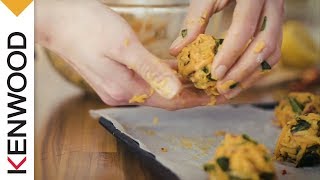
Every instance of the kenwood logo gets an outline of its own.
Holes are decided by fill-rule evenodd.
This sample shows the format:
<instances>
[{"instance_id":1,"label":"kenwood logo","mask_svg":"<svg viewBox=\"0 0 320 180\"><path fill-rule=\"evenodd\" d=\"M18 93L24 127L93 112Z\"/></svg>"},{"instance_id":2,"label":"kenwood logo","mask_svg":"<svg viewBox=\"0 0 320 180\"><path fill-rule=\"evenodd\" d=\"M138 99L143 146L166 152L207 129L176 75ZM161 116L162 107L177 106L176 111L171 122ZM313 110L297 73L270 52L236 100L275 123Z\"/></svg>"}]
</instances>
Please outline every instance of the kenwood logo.
<instances>
[{"instance_id":1,"label":"kenwood logo","mask_svg":"<svg viewBox=\"0 0 320 180\"><path fill-rule=\"evenodd\" d=\"M0 164L0 179L34 179L34 5L32 0L0 0L0 77Z\"/></svg>"},{"instance_id":2,"label":"kenwood logo","mask_svg":"<svg viewBox=\"0 0 320 180\"><path fill-rule=\"evenodd\" d=\"M28 122L21 116L27 112L27 108L23 107L23 103L28 99L25 97L18 94L22 93L25 89L27 85L27 79L25 75L21 72L26 66L28 60L25 54L21 50L26 49L26 42L27 40L24 34L20 32L15 32L8 35L7 45L7 49L14 50L8 54L7 61L8 68L12 71L9 75L7 79L7 86L10 91L6 94L13 99L8 103L7 107L15 111L7 115L8 120L8 124L12 124L16 125L14 128L9 130L8 135L7 145L8 161L12 166L14 170L8 170L8 173L26 173L26 170L19 169L25 162L27 157L25 156L23 158L20 162L14 162L11 158L12 156L17 155L26 155L26 149L27 143L26 136L27 134L21 130L26 124ZM23 82L18 87L13 87L13 80L19 80ZM18 58L23 61L17 66L14 65L12 60ZM20 43L16 44L13 43L13 38L20 39ZM10 110L6 111L10 113Z\"/></svg>"}]
</instances>

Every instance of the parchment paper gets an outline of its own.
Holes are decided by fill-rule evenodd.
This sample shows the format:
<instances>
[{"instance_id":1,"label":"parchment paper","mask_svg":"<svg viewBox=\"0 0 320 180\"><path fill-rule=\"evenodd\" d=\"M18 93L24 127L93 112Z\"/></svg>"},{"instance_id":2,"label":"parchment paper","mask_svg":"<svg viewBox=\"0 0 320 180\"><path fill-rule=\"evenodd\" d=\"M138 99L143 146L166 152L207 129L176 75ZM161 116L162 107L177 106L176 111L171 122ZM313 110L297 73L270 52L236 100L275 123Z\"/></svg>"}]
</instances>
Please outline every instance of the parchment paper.
<instances>
[{"instance_id":1,"label":"parchment paper","mask_svg":"<svg viewBox=\"0 0 320 180\"><path fill-rule=\"evenodd\" d=\"M209 107L203 107L185 110L173 111L169 111L147 107L114 108L92 111L92 115L96 117L103 117L111 121L116 128L138 142L141 148L155 155L157 160L176 174L183 180L207 179L207 175L202 168L203 164L209 160L213 155L216 147L223 138L214 134L219 131L224 131L239 134L247 134L261 143L265 144L270 151L273 152L280 129L272 125L273 111L268 111L253 107L248 105L248 106L233 107L229 106ZM277 175L279 179L298 180L303 179L320 180L320 166L311 168L298 168L290 167L290 165L276 162ZM282 176L282 170L286 170L287 174Z\"/></svg>"}]
</instances>

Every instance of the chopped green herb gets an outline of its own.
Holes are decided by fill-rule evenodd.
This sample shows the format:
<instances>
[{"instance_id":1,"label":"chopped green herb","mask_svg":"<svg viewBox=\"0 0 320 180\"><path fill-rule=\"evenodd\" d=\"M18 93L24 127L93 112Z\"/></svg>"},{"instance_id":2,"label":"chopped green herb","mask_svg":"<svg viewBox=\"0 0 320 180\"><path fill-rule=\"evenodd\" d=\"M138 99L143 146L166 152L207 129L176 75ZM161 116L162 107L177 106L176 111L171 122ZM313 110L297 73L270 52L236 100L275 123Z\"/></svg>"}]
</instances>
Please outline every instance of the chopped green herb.
<instances>
[{"instance_id":1,"label":"chopped green herb","mask_svg":"<svg viewBox=\"0 0 320 180\"><path fill-rule=\"evenodd\" d=\"M232 175L229 174L229 180L247 180L249 179L245 179Z\"/></svg>"},{"instance_id":2,"label":"chopped green herb","mask_svg":"<svg viewBox=\"0 0 320 180\"><path fill-rule=\"evenodd\" d=\"M187 29L183 29L182 31L181 29L181 35L183 38L187 36Z\"/></svg>"},{"instance_id":3,"label":"chopped green herb","mask_svg":"<svg viewBox=\"0 0 320 180\"><path fill-rule=\"evenodd\" d=\"M312 102L312 98L310 96L306 97L308 98L308 102L306 103Z\"/></svg>"},{"instance_id":4,"label":"chopped green herb","mask_svg":"<svg viewBox=\"0 0 320 180\"><path fill-rule=\"evenodd\" d=\"M273 180L275 176L275 174L270 172L263 172L262 174L261 172L259 176L261 180Z\"/></svg>"},{"instance_id":5,"label":"chopped green herb","mask_svg":"<svg viewBox=\"0 0 320 180\"><path fill-rule=\"evenodd\" d=\"M320 164L320 145L314 145L308 148L307 148L305 153L298 163L297 163L296 167L300 167L313 166L319 164Z\"/></svg>"},{"instance_id":6,"label":"chopped green herb","mask_svg":"<svg viewBox=\"0 0 320 180\"><path fill-rule=\"evenodd\" d=\"M243 134L242 137L246 140L251 142L255 144L258 144L256 141L251 139L247 134Z\"/></svg>"},{"instance_id":7,"label":"chopped green herb","mask_svg":"<svg viewBox=\"0 0 320 180\"><path fill-rule=\"evenodd\" d=\"M214 50L214 54L217 54L219 46L223 43L224 39L215 39L215 45Z\"/></svg>"},{"instance_id":8,"label":"chopped green herb","mask_svg":"<svg viewBox=\"0 0 320 180\"><path fill-rule=\"evenodd\" d=\"M218 46L222 44L224 40L225 39L215 39L216 45L218 45Z\"/></svg>"},{"instance_id":9,"label":"chopped green herb","mask_svg":"<svg viewBox=\"0 0 320 180\"><path fill-rule=\"evenodd\" d=\"M206 165L205 163L203 167L204 171L208 172L216 170L215 169L215 168L214 164L207 163Z\"/></svg>"},{"instance_id":10,"label":"chopped green herb","mask_svg":"<svg viewBox=\"0 0 320 180\"><path fill-rule=\"evenodd\" d=\"M202 71L205 73L209 73L209 71L207 67L205 67L207 66L203 67Z\"/></svg>"},{"instance_id":11,"label":"chopped green herb","mask_svg":"<svg viewBox=\"0 0 320 180\"><path fill-rule=\"evenodd\" d=\"M266 155L263 156L265 161L268 162L272 159L268 156Z\"/></svg>"},{"instance_id":12,"label":"chopped green herb","mask_svg":"<svg viewBox=\"0 0 320 180\"><path fill-rule=\"evenodd\" d=\"M237 82L229 86L229 89L233 89L237 87L239 83Z\"/></svg>"},{"instance_id":13,"label":"chopped green herb","mask_svg":"<svg viewBox=\"0 0 320 180\"><path fill-rule=\"evenodd\" d=\"M311 146L308 148L307 147L307 151L314 151L315 152L319 151L320 153L320 145L318 144Z\"/></svg>"},{"instance_id":14,"label":"chopped green herb","mask_svg":"<svg viewBox=\"0 0 320 180\"><path fill-rule=\"evenodd\" d=\"M209 73L206 77L211 81L218 81L216 80L211 77L211 73Z\"/></svg>"},{"instance_id":15,"label":"chopped green herb","mask_svg":"<svg viewBox=\"0 0 320 180\"><path fill-rule=\"evenodd\" d=\"M290 105L291 105L292 109L294 112L299 114L302 113L302 112L304 108L304 106L298 102L295 98L291 97L288 97Z\"/></svg>"},{"instance_id":16,"label":"chopped green herb","mask_svg":"<svg viewBox=\"0 0 320 180\"><path fill-rule=\"evenodd\" d=\"M295 132L306 130L310 128L311 126L311 124L304 120L300 119L301 120L297 120L297 124L293 126L292 125L291 132L292 133L297 133Z\"/></svg>"},{"instance_id":17,"label":"chopped green herb","mask_svg":"<svg viewBox=\"0 0 320 180\"><path fill-rule=\"evenodd\" d=\"M269 63L265 60L262 62L261 61L261 66L262 70L268 70L272 69L272 68Z\"/></svg>"},{"instance_id":18,"label":"chopped green herb","mask_svg":"<svg viewBox=\"0 0 320 180\"><path fill-rule=\"evenodd\" d=\"M260 31L263 31L266 27L267 20L267 16L264 16L262 24Z\"/></svg>"},{"instance_id":19,"label":"chopped green herb","mask_svg":"<svg viewBox=\"0 0 320 180\"><path fill-rule=\"evenodd\" d=\"M301 149L301 146L298 146L296 150L296 154L298 154Z\"/></svg>"},{"instance_id":20,"label":"chopped green herb","mask_svg":"<svg viewBox=\"0 0 320 180\"><path fill-rule=\"evenodd\" d=\"M225 157L221 157L217 159L217 163L219 166L223 171L228 171L229 169L229 158Z\"/></svg>"}]
</instances>

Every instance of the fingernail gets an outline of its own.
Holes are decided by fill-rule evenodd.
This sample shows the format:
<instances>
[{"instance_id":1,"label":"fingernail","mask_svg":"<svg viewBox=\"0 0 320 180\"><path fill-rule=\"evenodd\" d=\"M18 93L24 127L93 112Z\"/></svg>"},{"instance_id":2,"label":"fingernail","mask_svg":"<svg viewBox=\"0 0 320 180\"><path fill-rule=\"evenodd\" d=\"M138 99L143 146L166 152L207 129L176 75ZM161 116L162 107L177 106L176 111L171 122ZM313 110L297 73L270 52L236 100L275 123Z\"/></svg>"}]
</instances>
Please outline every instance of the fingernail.
<instances>
[{"instance_id":1,"label":"fingernail","mask_svg":"<svg viewBox=\"0 0 320 180\"><path fill-rule=\"evenodd\" d=\"M171 99L179 93L181 88L181 84L179 80L172 78L165 78L157 82L155 81L151 81L150 83L153 88L163 97L169 99Z\"/></svg>"},{"instance_id":2,"label":"fingernail","mask_svg":"<svg viewBox=\"0 0 320 180\"><path fill-rule=\"evenodd\" d=\"M257 59L256 59L259 64L263 62L263 58L261 52L257 57Z\"/></svg>"},{"instance_id":3,"label":"fingernail","mask_svg":"<svg viewBox=\"0 0 320 180\"><path fill-rule=\"evenodd\" d=\"M227 67L224 65L219 65L214 71L212 79L213 78L217 80L222 79L225 74L227 70Z\"/></svg>"},{"instance_id":4,"label":"fingernail","mask_svg":"<svg viewBox=\"0 0 320 180\"><path fill-rule=\"evenodd\" d=\"M238 88L234 89L230 91L226 94L224 95L227 99L231 99L238 95L242 90L241 88Z\"/></svg>"},{"instance_id":5,"label":"fingernail","mask_svg":"<svg viewBox=\"0 0 320 180\"><path fill-rule=\"evenodd\" d=\"M182 41L184 39L180 36L175 39L170 47L170 49L172 49L179 45Z\"/></svg>"}]
</instances>

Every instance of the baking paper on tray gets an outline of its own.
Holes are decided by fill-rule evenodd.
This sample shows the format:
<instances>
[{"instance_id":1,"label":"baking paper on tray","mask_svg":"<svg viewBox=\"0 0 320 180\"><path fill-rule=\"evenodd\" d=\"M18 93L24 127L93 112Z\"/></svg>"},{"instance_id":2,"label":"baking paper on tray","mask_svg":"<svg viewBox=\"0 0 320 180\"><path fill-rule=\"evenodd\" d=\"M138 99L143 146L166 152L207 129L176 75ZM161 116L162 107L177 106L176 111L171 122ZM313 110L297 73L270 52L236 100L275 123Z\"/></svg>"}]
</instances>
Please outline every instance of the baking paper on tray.
<instances>
[{"instance_id":1,"label":"baking paper on tray","mask_svg":"<svg viewBox=\"0 0 320 180\"><path fill-rule=\"evenodd\" d=\"M211 158L222 137L216 136L215 132L224 131L237 134L247 134L261 143L265 144L270 151L273 152L280 129L272 125L273 111L262 110L248 105L236 107L227 106L211 107L202 107L184 110L174 111L168 111L156 108L146 107L111 108L93 111L91 112L94 117L103 117L112 122L115 127L139 143L141 148L155 155L157 160L172 171L180 178L184 180L207 179L207 175L202 168L203 164ZM320 167L306 168L296 168L276 162L276 166L278 179L298 180L303 179L320 180ZM286 170L287 174L282 175L282 170Z\"/></svg>"}]
</instances>

